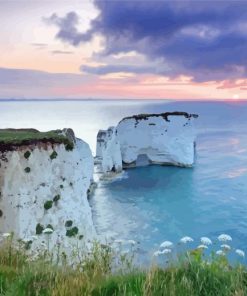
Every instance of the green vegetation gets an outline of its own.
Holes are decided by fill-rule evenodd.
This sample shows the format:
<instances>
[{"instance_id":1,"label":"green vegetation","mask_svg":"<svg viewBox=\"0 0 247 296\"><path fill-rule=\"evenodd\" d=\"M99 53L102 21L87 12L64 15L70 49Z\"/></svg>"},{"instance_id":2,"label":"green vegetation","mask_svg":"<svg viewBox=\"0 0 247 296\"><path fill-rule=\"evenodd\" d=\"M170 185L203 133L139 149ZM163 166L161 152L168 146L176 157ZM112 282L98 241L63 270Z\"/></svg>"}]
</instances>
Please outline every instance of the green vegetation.
<instances>
[{"instance_id":1,"label":"green vegetation","mask_svg":"<svg viewBox=\"0 0 247 296\"><path fill-rule=\"evenodd\" d=\"M64 187L61 183L60 188L61 189L65 188Z\"/></svg>"},{"instance_id":2,"label":"green vegetation","mask_svg":"<svg viewBox=\"0 0 247 296\"><path fill-rule=\"evenodd\" d=\"M17 146L26 145L38 142L39 141L44 142L48 142L60 144L63 143L65 146L66 150L73 150L74 146L73 142L67 137L63 135L61 130L56 130L45 132L41 132L37 130L33 129L0 129L0 147L5 145L10 146Z\"/></svg>"},{"instance_id":3,"label":"green vegetation","mask_svg":"<svg viewBox=\"0 0 247 296\"><path fill-rule=\"evenodd\" d=\"M52 200L49 200L45 202L44 205L45 210L47 210L51 208L52 208L53 202Z\"/></svg>"},{"instance_id":4,"label":"green vegetation","mask_svg":"<svg viewBox=\"0 0 247 296\"><path fill-rule=\"evenodd\" d=\"M56 150L55 152L54 150L50 156L51 161L52 160L56 158L58 154L57 154Z\"/></svg>"},{"instance_id":5,"label":"green vegetation","mask_svg":"<svg viewBox=\"0 0 247 296\"><path fill-rule=\"evenodd\" d=\"M0 217L4 216L3 215L3 212L0 208Z\"/></svg>"},{"instance_id":6,"label":"green vegetation","mask_svg":"<svg viewBox=\"0 0 247 296\"><path fill-rule=\"evenodd\" d=\"M66 236L71 237L73 237L77 235L79 230L78 227L74 226L76 227L70 228L72 229L67 229L66 232Z\"/></svg>"},{"instance_id":7,"label":"green vegetation","mask_svg":"<svg viewBox=\"0 0 247 296\"><path fill-rule=\"evenodd\" d=\"M54 195L53 202L57 203L55 202L58 202L60 200L61 196L59 194L55 196Z\"/></svg>"},{"instance_id":8,"label":"green vegetation","mask_svg":"<svg viewBox=\"0 0 247 296\"><path fill-rule=\"evenodd\" d=\"M30 173L31 170L30 167L27 167L23 170L27 173Z\"/></svg>"},{"instance_id":9,"label":"green vegetation","mask_svg":"<svg viewBox=\"0 0 247 296\"><path fill-rule=\"evenodd\" d=\"M43 230L44 230L44 226L39 223L36 225L36 234L38 235L42 234Z\"/></svg>"},{"instance_id":10,"label":"green vegetation","mask_svg":"<svg viewBox=\"0 0 247 296\"><path fill-rule=\"evenodd\" d=\"M239 264L232 267L224 256L212 256L208 259L204 259L202 250L193 251L188 253L175 263L171 261L164 267L158 266L154 263L148 268L144 269L133 267L132 259L126 255L115 255L109 246L102 246L98 243L95 243L91 253L86 255L80 254L81 261L77 265L72 267L67 263L65 255L59 257L57 261L52 263L51 256L47 252L39 254L41 255L33 260L28 257L25 248L14 249L10 238L8 238L0 249L0 294L8 296L22 296L31 295L54 296L78 296L82 295L97 296L192 296L243 296L247 295L247 268Z\"/></svg>"},{"instance_id":11,"label":"green vegetation","mask_svg":"<svg viewBox=\"0 0 247 296\"><path fill-rule=\"evenodd\" d=\"M30 157L31 153L30 151L27 151L24 153L24 157L27 159Z\"/></svg>"},{"instance_id":12,"label":"green vegetation","mask_svg":"<svg viewBox=\"0 0 247 296\"><path fill-rule=\"evenodd\" d=\"M67 220L65 223L66 228L67 227L71 227L73 223L73 221L71 220Z\"/></svg>"}]
</instances>

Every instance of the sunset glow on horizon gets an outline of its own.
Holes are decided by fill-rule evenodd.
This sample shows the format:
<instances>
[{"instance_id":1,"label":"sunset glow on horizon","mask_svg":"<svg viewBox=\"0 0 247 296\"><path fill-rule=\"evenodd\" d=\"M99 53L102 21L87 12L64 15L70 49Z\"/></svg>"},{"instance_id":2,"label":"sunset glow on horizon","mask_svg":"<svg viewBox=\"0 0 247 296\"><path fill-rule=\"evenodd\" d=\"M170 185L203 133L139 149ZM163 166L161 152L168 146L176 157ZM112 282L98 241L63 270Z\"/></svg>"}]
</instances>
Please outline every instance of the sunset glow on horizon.
<instances>
[{"instance_id":1,"label":"sunset glow on horizon","mask_svg":"<svg viewBox=\"0 0 247 296\"><path fill-rule=\"evenodd\" d=\"M240 100L247 99L247 4L240 1L171 1L167 0L155 1L125 1L121 0L111 1L100 0L46 1L17 0L13 1L1 0L0 23L2 29L0 36L0 98L65 98L140 99L189 99L193 100L202 99Z\"/></svg>"}]
</instances>

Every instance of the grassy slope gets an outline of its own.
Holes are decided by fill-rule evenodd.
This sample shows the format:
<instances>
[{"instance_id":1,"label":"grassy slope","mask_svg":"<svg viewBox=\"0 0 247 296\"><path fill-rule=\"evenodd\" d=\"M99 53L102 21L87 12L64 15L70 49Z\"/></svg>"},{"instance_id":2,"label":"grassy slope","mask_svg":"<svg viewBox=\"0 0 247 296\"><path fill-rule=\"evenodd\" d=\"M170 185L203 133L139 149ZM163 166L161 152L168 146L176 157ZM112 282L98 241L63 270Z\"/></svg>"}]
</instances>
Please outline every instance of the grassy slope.
<instances>
[{"instance_id":1,"label":"grassy slope","mask_svg":"<svg viewBox=\"0 0 247 296\"><path fill-rule=\"evenodd\" d=\"M73 144L66 136L62 135L60 130L57 130L45 132L40 132L34 129L0 129L0 147L3 146L18 146L31 144L39 142L48 142L60 144L61 143L68 145L68 148L73 147Z\"/></svg>"},{"instance_id":2,"label":"grassy slope","mask_svg":"<svg viewBox=\"0 0 247 296\"><path fill-rule=\"evenodd\" d=\"M53 265L47 261L47 255L40 258L31 263L22 251L15 251L9 246L5 245L0 251L0 295L13 296L43 295L64 296L91 295L95 296L100 295L118 295L122 296L126 295L169 296L195 296L199 295L204 296L242 296L247 295L247 273L246 268L240 265L233 267L229 265L225 257L221 257L214 258L211 264L202 259L201 253L197 253L186 258L180 262L163 269L156 266L151 267L147 270L143 270L126 267L124 259L118 263L118 271L112 272L111 265L113 258L109 250L96 247L91 255L83 259L83 262L73 269L65 263L58 265Z\"/></svg>"}]
</instances>

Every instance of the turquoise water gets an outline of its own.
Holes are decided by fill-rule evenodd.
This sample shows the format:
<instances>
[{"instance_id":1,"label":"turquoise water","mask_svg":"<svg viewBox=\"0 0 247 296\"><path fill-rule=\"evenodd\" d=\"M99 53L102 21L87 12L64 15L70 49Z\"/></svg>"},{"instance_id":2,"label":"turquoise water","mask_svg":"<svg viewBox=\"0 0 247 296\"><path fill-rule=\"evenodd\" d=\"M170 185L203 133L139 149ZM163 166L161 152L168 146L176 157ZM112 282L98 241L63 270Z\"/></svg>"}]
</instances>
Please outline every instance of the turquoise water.
<instances>
[{"instance_id":1,"label":"turquoise water","mask_svg":"<svg viewBox=\"0 0 247 296\"><path fill-rule=\"evenodd\" d=\"M150 254L165 240L169 240L175 243L183 236L188 235L195 239L193 246L198 246L200 236L207 236L215 240L219 234L224 233L231 235L233 239L232 246L243 249L247 254L247 102L198 102L124 101L101 101L83 102L0 102L0 127L32 127L44 130L66 127L72 127L77 135L89 143L93 151L95 151L95 140L98 129L114 125L124 116L140 113L174 111L185 111L199 114L196 127L198 134L196 151L196 162L194 168L182 168L158 166L153 166L130 169L112 182L100 182L95 194L90 201L93 211L93 216L98 233L104 237L111 237L115 239L132 239L138 242L139 252L143 258L150 258ZM218 248L219 244L212 247Z\"/></svg>"}]
</instances>

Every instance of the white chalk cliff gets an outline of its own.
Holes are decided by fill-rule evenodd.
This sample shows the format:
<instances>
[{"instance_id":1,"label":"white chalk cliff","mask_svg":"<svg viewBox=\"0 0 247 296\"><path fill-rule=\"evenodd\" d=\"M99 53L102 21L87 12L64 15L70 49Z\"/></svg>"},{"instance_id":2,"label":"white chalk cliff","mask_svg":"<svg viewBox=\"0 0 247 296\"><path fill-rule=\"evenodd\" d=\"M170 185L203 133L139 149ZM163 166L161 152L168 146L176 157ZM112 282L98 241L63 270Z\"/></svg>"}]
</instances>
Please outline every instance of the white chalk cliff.
<instances>
[{"instance_id":1,"label":"white chalk cliff","mask_svg":"<svg viewBox=\"0 0 247 296\"><path fill-rule=\"evenodd\" d=\"M84 245L88 239L92 239L95 235L95 230L93 225L91 209L88 202L87 195L93 176L93 159L91 151L87 143L79 139L74 138L72 130L67 130L62 133L69 136L74 145L73 149L65 144L47 141L38 140L17 146L5 145L0 145L0 233L10 232L14 231L15 237L28 241L33 249L41 248L42 242L46 243L49 238L49 247L52 249L60 245L63 251L74 245ZM48 235L41 232L47 227L53 229L53 233Z\"/></svg>"},{"instance_id":2,"label":"white chalk cliff","mask_svg":"<svg viewBox=\"0 0 247 296\"><path fill-rule=\"evenodd\" d=\"M102 163L102 172L108 172L113 170L117 167L119 172L122 167L130 167L149 164L165 164L179 166L189 167L194 164L195 152L195 132L193 124L198 115L194 114L189 114L185 112L167 112L160 114L142 114L124 118L120 121L111 137L104 137L103 142L101 136L105 131L99 131L97 139L97 148L96 159ZM121 154L121 160L119 156L113 167L112 156ZM113 143L117 143L115 146Z\"/></svg>"}]
</instances>

